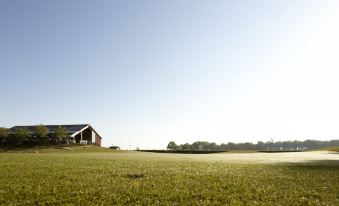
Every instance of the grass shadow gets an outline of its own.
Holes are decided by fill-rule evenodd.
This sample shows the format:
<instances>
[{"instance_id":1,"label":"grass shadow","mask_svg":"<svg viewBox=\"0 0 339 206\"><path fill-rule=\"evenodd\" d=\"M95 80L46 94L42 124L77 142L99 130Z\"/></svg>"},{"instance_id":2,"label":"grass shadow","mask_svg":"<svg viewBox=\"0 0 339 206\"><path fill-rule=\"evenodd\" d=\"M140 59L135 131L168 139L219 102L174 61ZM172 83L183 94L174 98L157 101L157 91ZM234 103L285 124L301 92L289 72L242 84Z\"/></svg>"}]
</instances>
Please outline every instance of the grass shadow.
<instances>
[{"instance_id":1,"label":"grass shadow","mask_svg":"<svg viewBox=\"0 0 339 206\"><path fill-rule=\"evenodd\" d=\"M313 161L300 162L292 163L278 164L284 166L285 166L292 169L296 169L315 170L328 170L326 171L335 170L339 170L339 160L311 160Z\"/></svg>"}]
</instances>

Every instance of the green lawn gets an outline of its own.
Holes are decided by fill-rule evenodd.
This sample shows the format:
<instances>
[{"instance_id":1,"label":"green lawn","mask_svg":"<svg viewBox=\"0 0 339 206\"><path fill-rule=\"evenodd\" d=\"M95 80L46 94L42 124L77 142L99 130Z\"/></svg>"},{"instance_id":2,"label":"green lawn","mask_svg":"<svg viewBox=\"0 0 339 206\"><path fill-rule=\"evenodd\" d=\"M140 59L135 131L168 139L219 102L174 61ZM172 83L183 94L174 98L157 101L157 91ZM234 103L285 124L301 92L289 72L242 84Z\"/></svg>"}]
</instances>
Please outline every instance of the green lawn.
<instances>
[{"instance_id":1,"label":"green lawn","mask_svg":"<svg viewBox=\"0 0 339 206\"><path fill-rule=\"evenodd\" d=\"M92 148L82 149L77 149L68 151L60 150L43 153L0 153L0 205L124 205L279 205L339 205L339 166L336 161L287 164L231 163L212 159L208 160L209 155L203 155L201 159L195 154L193 159L188 155L162 154L116 151Z\"/></svg>"},{"instance_id":2,"label":"green lawn","mask_svg":"<svg viewBox=\"0 0 339 206\"><path fill-rule=\"evenodd\" d=\"M339 147L332 147L327 150L332 151L339 152Z\"/></svg>"},{"instance_id":3,"label":"green lawn","mask_svg":"<svg viewBox=\"0 0 339 206\"><path fill-rule=\"evenodd\" d=\"M316 151L326 151L339 152L339 147L325 147L327 148L323 148L315 150Z\"/></svg>"}]
</instances>

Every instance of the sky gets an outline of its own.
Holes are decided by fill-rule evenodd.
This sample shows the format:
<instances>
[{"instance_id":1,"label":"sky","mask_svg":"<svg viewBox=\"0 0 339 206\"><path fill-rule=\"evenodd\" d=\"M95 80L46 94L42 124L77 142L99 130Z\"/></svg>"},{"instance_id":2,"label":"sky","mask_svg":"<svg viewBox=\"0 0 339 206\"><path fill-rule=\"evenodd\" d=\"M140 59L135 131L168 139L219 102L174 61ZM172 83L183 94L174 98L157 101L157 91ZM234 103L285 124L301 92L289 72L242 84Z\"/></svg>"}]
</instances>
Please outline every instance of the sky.
<instances>
[{"instance_id":1,"label":"sky","mask_svg":"<svg viewBox=\"0 0 339 206\"><path fill-rule=\"evenodd\" d=\"M90 123L103 138L103 146L117 145L126 149L164 149L170 140L180 144L198 141L208 141L217 143L298 140L313 139L326 140L339 138L339 0L286 0L282 1L260 0L241 0L237 1L215 0L161 0L60 0L56 1L34 0L0 0L0 126L9 127L17 125Z\"/></svg>"}]
</instances>

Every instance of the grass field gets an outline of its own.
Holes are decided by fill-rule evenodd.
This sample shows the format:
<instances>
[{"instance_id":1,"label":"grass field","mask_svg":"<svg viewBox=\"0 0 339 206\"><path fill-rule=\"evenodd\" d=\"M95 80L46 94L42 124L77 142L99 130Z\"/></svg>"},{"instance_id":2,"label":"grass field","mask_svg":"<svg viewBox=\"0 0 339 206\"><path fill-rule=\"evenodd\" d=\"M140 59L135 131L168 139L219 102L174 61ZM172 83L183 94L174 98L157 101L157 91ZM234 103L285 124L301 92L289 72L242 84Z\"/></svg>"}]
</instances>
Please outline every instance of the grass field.
<instances>
[{"instance_id":1,"label":"grass field","mask_svg":"<svg viewBox=\"0 0 339 206\"><path fill-rule=\"evenodd\" d=\"M332 147L327 149L330 151L332 151L339 152L339 147Z\"/></svg>"},{"instance_id":2,"label":"grass field","mask_svg":"<svg viewBox=\"0 0 339 206\"><path fill-rule=\"evenodd\" d=\"M45 149L28 153L0 153L0 205L339 205L339 154L323 152L268 154L253 153L241 154L212 154L200 155L178 154L162 154L108 150L102 149L77 147L68 149Z\"/></svg>"}]
</instances>

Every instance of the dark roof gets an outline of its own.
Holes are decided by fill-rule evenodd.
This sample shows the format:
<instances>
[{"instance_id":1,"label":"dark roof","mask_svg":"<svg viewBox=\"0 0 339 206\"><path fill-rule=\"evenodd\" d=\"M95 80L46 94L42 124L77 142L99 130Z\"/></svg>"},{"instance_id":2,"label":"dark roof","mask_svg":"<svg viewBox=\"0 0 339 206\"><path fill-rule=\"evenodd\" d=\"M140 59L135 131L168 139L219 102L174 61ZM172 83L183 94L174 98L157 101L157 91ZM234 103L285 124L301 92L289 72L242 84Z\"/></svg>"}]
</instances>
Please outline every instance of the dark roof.
<instances>
[{"instance_id":1,"label":"dark roof","mask_svg":"<svg viewBox=\"0 0 339 206\"><path fill-rule=\"evenodd\" d=\"M72 125L43 125L48 128L50 134L53 133L55 133L55 130L60 126L66 128L68 132L70 135L77 132L81 130L85 127L89 126L89 124L76 124ZM16 129L19 128L24 128L28 129L29 133L33 134L35 132L36 128L37 125L31 125L29 126L15 126L9 129L9 134L14 133L15 133Z\"/></svg>"}]
</instances>

